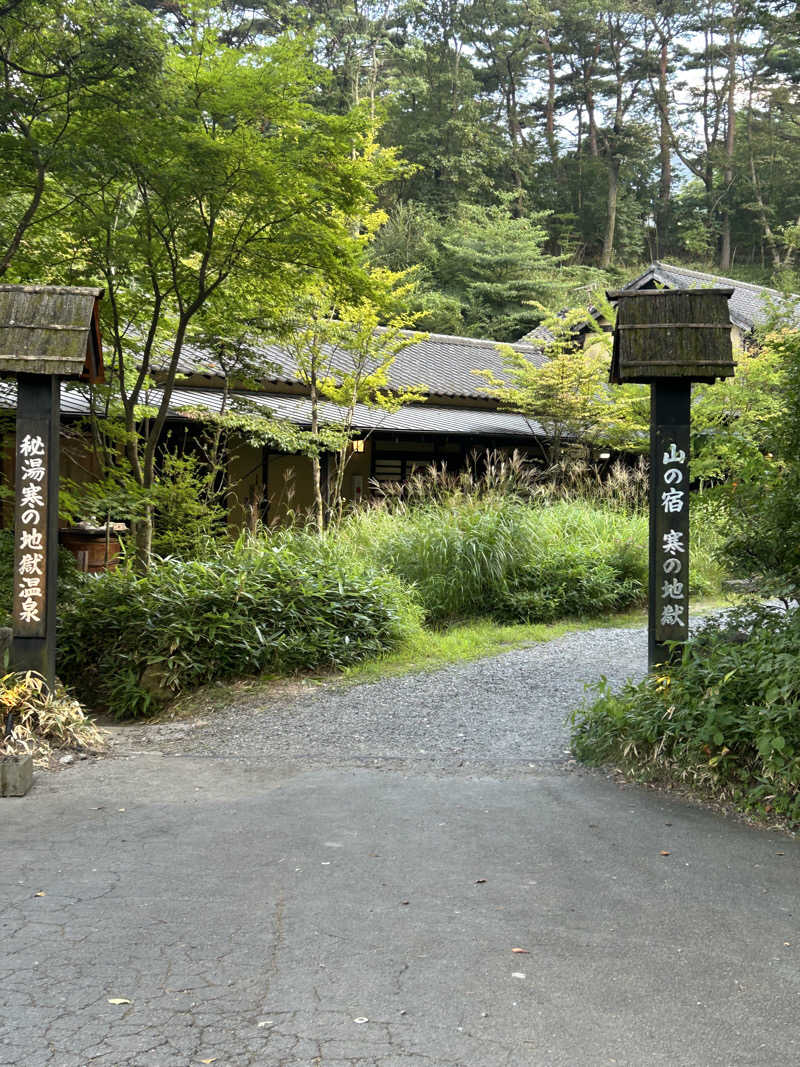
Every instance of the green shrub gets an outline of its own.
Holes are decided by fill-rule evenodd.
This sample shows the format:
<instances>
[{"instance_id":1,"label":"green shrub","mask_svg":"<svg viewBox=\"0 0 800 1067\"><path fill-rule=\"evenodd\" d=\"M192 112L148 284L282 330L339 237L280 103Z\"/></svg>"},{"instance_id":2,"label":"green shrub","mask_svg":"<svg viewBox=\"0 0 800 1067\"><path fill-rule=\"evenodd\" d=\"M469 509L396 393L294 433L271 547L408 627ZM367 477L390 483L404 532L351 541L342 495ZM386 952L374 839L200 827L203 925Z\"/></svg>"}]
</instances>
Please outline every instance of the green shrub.
<instances>
[{"instance_id":1,"label":"green shrub","mask_svg":"<svg viewBox=\"0 0 800 1067\"><path fill-rule=\"evenodd\" d=\"M596 700L574 713L572 745L578 759L594 764L616 763L642 778L679 780L743 806L782 815L794 822L800 821L800 635L800 612L786 613L761 605L738 609L708 623L686 646L681 662L636 684L629 684L615 695L603 681L596 688Z\"/></svg>"},{"instance_id":2,"label":"green shrub","mask_svg":"<svg viewBox=\"0 0 800 1067\"><path fill-rule=\"evenodd\" d=\"M800 517L797 506L800 489L800 331L793 329L776 331L765 338L755 364L768 367L766 382L760 383L761 407L767 401L766 411L746 404L738 419L732 419L727 433L735 432L731 478L717 493L727 506L724 555L740 577L763 576L765 592L780 592L800 589ZM746 425L742 434L738 427L740 421Z\"/></svg>"},{"instance_id":3,"label":"green shrub","mask_svg":"<svg viewBox=\"0 0 800 1067\"><path fill-rule=\"evenodd\" d=\"M216 679L267 671L285 673L324 666L340 667L393 648L420 624L413 598L392 576L382 575L330 540L295 532L221 547L214 558L190 562L169 559L156 562L145 575L121 568L88 582L66 603L61 614L59 673L75 689L87 704L104 706L119 717L149 714L181 690Z\"/></svg>"},{"instance_id":4,"label":"green shrub","mask_svg":"<svg viewBox=\"0 0 800 1067\"><path fill-rule=\"evenodd\" d=\"M548 552L510 576L506 589L499 594L494 609L494 614L501 620L525 622L544 622L567 616L596 615L620 610L642 602L646 589L646 577L623 576L610 560L598 559L590 550L578 548L555 550L549 545Z\"/></svg>"}]
</instances>

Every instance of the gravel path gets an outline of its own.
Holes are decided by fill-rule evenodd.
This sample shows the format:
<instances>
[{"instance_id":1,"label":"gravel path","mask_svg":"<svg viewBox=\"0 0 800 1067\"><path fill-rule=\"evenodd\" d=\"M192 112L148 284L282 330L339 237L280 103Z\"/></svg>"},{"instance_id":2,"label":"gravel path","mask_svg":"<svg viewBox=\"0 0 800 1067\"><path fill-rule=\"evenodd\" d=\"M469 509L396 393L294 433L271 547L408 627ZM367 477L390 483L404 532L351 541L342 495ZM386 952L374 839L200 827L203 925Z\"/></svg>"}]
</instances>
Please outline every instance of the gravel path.
<instances>
[{"instance_id":1,"label":"gravel path","mask_svg":"<svg viewBox=\"0 0 800 1067\"><path fill-rule=\"evenodd\" d=\"M118 752L149 750L292 765L426 766L445 772L491 767L499 770L565 762L569 757L568 715L583 700L585 684L605 675L613 685L646 672L646 632L641 629L601 629L570 634L553 641L428 673L420 673L363 684L330 683L256 688L236 694L234 702L196 722L115 730Z\"/></svg>"}]
</instances>

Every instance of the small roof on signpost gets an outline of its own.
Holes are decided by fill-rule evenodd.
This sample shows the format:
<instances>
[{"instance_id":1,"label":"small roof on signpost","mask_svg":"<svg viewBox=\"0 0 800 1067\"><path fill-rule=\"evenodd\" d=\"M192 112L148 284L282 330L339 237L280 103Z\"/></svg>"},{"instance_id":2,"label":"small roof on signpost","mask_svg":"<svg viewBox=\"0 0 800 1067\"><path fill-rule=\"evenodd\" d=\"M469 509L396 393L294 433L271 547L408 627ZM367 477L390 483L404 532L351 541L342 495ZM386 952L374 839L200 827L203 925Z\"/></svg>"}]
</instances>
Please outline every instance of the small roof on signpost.
<instances>
[{"instance_id":1,"label":"small roof on signpost","mask_svg":"<svg viewBox=\"0 0 800 1067\"><path fill-rule=\"evenodd\" d=\"M686 290L619 290L606 292L608 299L618 304L610 376L611 383L638 383L651 384L666 378L709 383L733 375L734 367L728 301L734 290L730 288Z\"/></svg>"},{"instance_id":2,"label":"small roof on signpost","mask_svg":"<svg viewBox=\"0 0 800 1067\"><path fill-rule=\"evenodd\" d=\"M104 293L100 288L32 285L0 285L0 372L15 374L47 374L99 383L104 382L104 373L97 303Z\"/></svg>"}]
</instances>

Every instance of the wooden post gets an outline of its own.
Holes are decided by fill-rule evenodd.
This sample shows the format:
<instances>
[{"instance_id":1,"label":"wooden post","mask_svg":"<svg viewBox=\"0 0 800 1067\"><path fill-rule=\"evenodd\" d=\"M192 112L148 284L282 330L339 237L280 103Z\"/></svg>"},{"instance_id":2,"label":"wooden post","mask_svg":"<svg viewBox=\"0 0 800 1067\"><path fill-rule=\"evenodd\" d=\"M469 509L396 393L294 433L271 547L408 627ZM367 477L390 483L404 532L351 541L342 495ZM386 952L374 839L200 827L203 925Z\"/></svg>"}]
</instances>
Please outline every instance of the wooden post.
<instances>
[{"instance_id":1,"label":"wooden post","mask_svg":"<svg viewBox=\"0 0 800 1067\"><path fill-rule=\"evenodd\" d=\"M689 588L689 472L691 381L686 378L654 380L651 389L649 596L648 659L650 668L667 661L669 657L668 642L685 642L688 638Z\"/></svg>"},{"instance_id":2,"label":"wooden post","mask_svg":"<svg viewBox=\"0 0 800 1067\"><path fill-rule=\"evenodd\" d=\"M14 590L12 620L13 633L11 662L13 671L38 671L52 688L55 681L55 666L58 548L59 433L60 421L60 381L56 375L22 373L17 376L17 408L15 453L16 473Z\"/></svg>"},{"instance_id":3,"label":"wooden post","mask_svg":"<svg viewBox=\"0 0 800 1067\"><path fill-rule=\"evenodd\" d=\"M689 631L689 469L691 381L709 382L734 375L734 366L728 304L733 288L703 290L609 291L606 296L618 304L610 378L610 382L651 384L649 601L648 656L650 669L670 659L670 645L687 642Z\"/></svg>"}]
</instances>

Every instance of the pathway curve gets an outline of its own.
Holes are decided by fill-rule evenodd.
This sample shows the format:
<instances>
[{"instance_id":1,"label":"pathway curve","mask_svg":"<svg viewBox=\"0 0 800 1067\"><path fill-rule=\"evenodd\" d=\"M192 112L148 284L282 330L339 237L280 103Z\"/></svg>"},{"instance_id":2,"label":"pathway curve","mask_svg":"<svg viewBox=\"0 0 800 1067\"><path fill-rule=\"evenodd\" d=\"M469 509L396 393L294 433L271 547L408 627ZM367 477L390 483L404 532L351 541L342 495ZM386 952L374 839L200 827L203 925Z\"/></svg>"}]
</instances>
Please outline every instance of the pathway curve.
<instances>
[{"instance_id":1,"label":"pathway curve","mask_svg":"<svg viewBox=\"0 0 800 1067\"><path fill-rule=\"evenodd\" d=\"M646 670L646 631L620 628L579 632L519 650L438 670L360 684L331 682L316 686L266 687L234 697L235 703L201 720L201 724L183 723L115 732L122 749L143 748L280 764L401 766L422 764L443 773L488 768L504 773L523 771L531 764L562 763L569 757L568 713L583 701L586 685L605 675L615 687L628 676L640 677Z\"/></svg>"}]
</instances>

